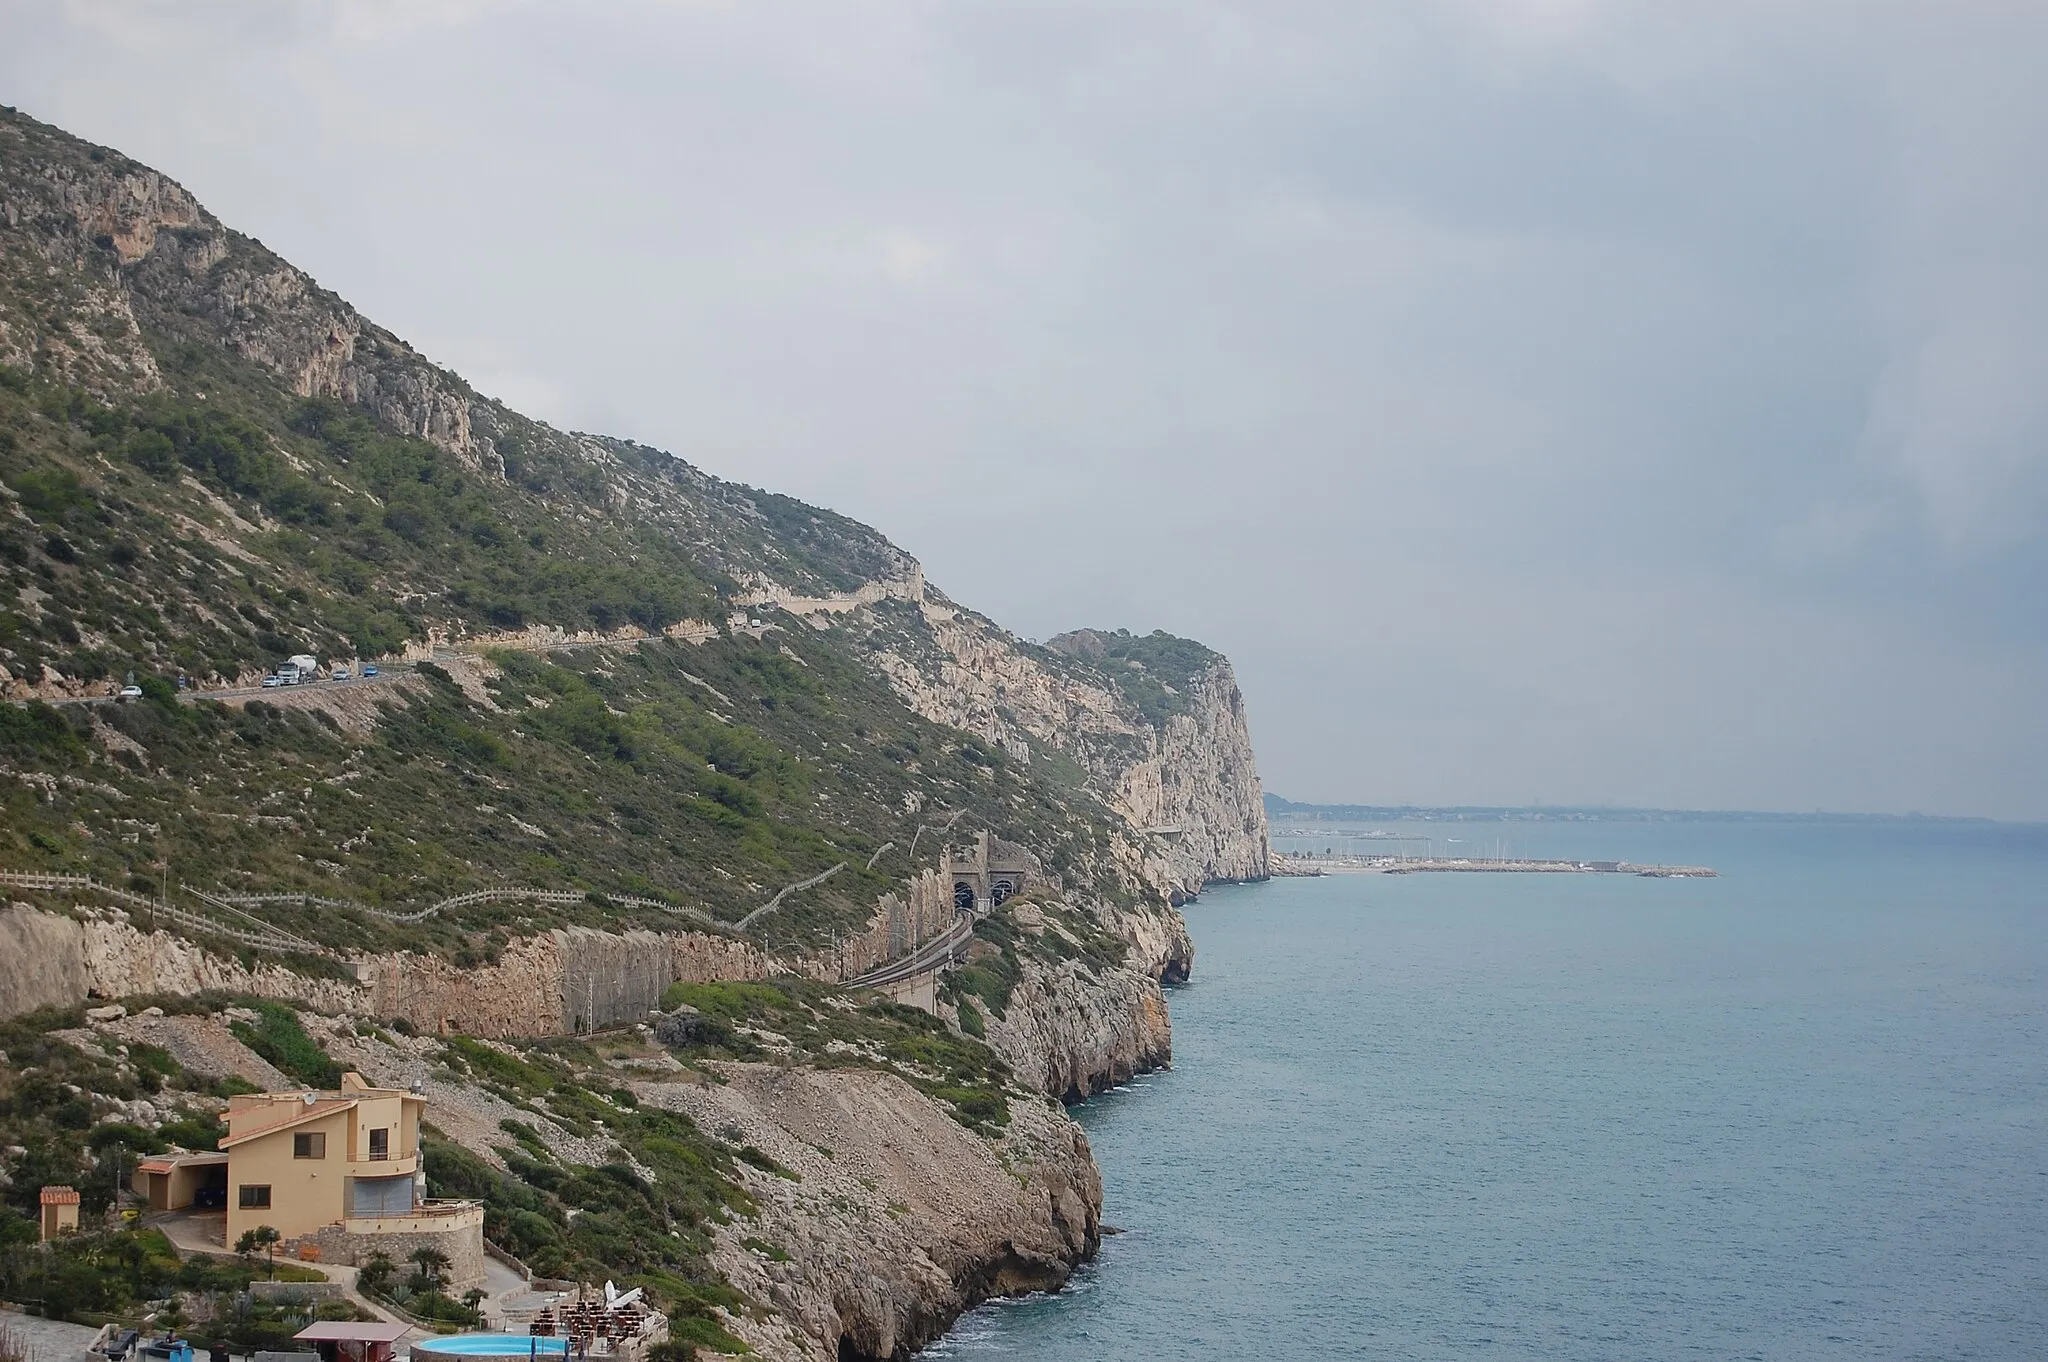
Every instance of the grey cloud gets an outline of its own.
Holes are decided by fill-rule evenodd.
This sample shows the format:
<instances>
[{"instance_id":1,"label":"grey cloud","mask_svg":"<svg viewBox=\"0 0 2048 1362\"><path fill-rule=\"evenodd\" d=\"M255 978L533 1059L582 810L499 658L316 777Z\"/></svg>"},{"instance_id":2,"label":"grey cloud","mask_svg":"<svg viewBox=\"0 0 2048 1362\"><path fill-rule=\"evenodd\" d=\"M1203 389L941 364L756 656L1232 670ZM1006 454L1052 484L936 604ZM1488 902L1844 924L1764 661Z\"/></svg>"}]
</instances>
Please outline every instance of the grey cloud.
<instances>
[{"instance_id":1,"label":"grey cloud","mask_svg":"<svg viewBox=\"0 0 2048 1362\"><path fill-rule=\"evenodd\" d=\"M2048 104L2033 71L2048 11L1990 4L1459 4L269 5L9 7L0 98L150 160L448 365L552 420L662 443L718 472L835 505L891 532L951 591L1037 636L1082 623L1172 628L1222 646L1239 661L1270 783L1293 797L1558 800L1950 810L2048 818L2048 738L2036 699L2048 681L2047 184L2037 164Z\"/></svg>"}]
</instances>

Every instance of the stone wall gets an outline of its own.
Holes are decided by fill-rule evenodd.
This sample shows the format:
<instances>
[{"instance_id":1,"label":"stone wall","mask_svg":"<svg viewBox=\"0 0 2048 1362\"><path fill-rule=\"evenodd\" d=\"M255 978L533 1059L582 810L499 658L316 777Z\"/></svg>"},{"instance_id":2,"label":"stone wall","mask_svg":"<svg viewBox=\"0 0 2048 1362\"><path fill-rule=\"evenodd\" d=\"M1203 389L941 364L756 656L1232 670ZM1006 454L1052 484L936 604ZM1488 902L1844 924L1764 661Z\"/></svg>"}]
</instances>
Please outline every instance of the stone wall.
<instances>
[{"instance_id":1,"label":"stone wall","mask_svg":"<svg viewBox=\"0 0 2048 1362\"><path fill-rule=\"evenodd\" d=\"M311 1302L347 1298L347 1288L341 1283L332 1281L312 1282L297 1282L253 1280L246 1289L252 1298L269 1302L302 1305Z\"/></svg>"},{"instance_id":2,"label":"stone wall","mask_svg":"<svg viewBox=\"0 0 2048 1362\"><path fill-rule=\"evenodd\" d=\"M322 1262L360 1266L380 1251L402 1269L409 1255L421 1247L434 1247L450 1259L445 1291L456 1298L469 1288L485 1286L483 1210L480 1205L458 1215L351 1220L342 1224L325 1226L285 1246L296 1257L299 1245L309 1243L317 1247ZM448 1223L430 1228L416 1228L438 1220Z\"/></svg>"}]
</instances>

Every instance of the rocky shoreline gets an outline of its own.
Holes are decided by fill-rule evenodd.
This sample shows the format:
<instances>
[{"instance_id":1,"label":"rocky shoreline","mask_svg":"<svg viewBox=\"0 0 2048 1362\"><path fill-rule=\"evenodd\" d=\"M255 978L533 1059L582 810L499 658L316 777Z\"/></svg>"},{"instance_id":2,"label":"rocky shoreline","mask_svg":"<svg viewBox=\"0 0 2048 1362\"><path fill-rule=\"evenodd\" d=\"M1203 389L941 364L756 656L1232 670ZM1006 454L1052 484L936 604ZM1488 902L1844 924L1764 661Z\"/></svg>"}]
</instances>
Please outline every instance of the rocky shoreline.
<instances>
[{"instance_id":1,"label":"rocky shoreline","mask_svg":"<svg viewBox=\"0 0 2048 1362\"><path fill-rule=\"evenodd\" d=\"M726 1065L719 1085L636 1084L641 1100L682 1109L707 1129L755 1144L799 1176L795 1181L750 1168L747 1183L762 1207L759 1217L720 1228L715 1261L737 1288L776 1307L776 1319L734 1318L728 1327L766 1357L793 1362L903 1358L940 1337L966 1312L994 1296L1057 1290L1101 1244L1102 1180L1085 1134L1062 1108L1172 1063L1171 1024L1160 980L1185 981L1194 954L1179 912L1166 908L1142 923L1159 948L1132 967L1092 970L1078 960L1051 967L1031 958L1002 1018L987 1020L985 1039L1033 1094L1012 1096L1009 1127L999 1139L985 1140L967 1131L909 1085L887 1075ZM939 1012L957 1027L958 1010L942 1002Z\"/></svg>"},{"instance_id":2,"label":"rocky shoreline","mask_svg":"<svg viewBox=\"0 0 2048 1362\"><path fill-rule=\"evenodd\" d=\"M774 1311L769 1318L732 1314L726 1327L766 1357L806 1362L903 1357L939 1337L961 1314L995 1295L1057 1289L1100 1245L1102 1185L1086 1137L1055 1103L1019 1095L1011 1100L1009 1125L998 1140L980 1138L899 1077L858 1070L807 1070L758 1065L721 1065L719 1084L636 1084L641 1100L683 1111L705 1129L762 1149L793 1177L748 1166L743 1172L759 1213L717 1228L713 1260L733 1286Z\"/></svg>"},{"instance_id":3,"label":"rocky shoreline","mask_svg":"<svg viewBox=\"0 0 2048 1362\"><path fill-rule=\"evenodd\" d=\"M1194 951L1178 910L1151 905L1105 913L1128 952L1122 966L1027 954L1003 1015L987 1017L982 1039L1011 1069L1010 1117L999 1133L969 1128L951 1108L892 1072L786 1063L713 1062L711 1077L670 1074L629 1083L640 1103L682 1112L721 1141L765 1152L777 1172L743 1163L738 1170L758 1211L714 1228L713 1265L760 1310L723 1315L727 1330L765 1357L796 1362L905 1357L943 1334L965 1312L994 1296L1058 1289L1101 1243L1102 1181L1085 1135L1063 1108L1172 1062L1171 1024L1161 984L1188 978ZM91 992L193 994L207 989L256 991L322 1008L306 1024L328 1052L384 1082L415 1082L430 1040L364 1042L354 1027L391 1010L373 976L353 983L302 977L273 965L260 974L164 932L141 932L113 911L86 911L77 919L16 904L0 912L0 939L22 948L8 955L60 966L56 980L12 980L45 1006ZM533 1121L564 1158L596 1165L609 1155L484 1092L430 1073L423 1078L451 1137L492 1163L504 1120ZM135 1033L190 1049L185 1032L202 1033L230 1057L206 1067L260 1064L213 1018L176 1017L109 1024L164 1029ZM536 1017L485 1028L510 1036L555 1030ZM1036 907L1021 903L1015 910L1025 928L1045 929ZM959 1030L959 1008L941 1000L940 1017ZM531 949L560 949L555 932Z\"/></svg>"}]
</instances>

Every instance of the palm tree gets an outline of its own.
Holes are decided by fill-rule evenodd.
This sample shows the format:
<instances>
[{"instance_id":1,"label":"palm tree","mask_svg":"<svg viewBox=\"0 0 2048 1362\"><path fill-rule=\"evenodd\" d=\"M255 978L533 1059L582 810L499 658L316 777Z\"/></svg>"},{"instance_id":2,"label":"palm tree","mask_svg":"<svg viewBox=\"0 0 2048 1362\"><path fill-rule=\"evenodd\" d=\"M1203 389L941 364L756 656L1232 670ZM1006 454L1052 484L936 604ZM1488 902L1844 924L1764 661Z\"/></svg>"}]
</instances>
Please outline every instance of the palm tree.
<instances>
[{"instance_id":1,"label":"palm tree","mask_svg":"<svg viewBox=\"0 0 2048 1362\"><path fill-rule=\"evenodd\" d=\"M438 1288L442 1283L451 1260L446 1254L429 1245L422 1245L407 1256L416 1268L416 1275L428 1289Z\"/></svg>"},{"instance_id":2,"label":"palm tree","mask_svg":"<svg viewBox=\"0 0 2048 1362\"><path fill-rule=\"evenodd\" d=\"M388 1284L395 1270L394 1262L383 1252L377 1251L358 1269L358 1282L364 1291L374 1294L381 1293Z\"/></svg>"}]
</instances>

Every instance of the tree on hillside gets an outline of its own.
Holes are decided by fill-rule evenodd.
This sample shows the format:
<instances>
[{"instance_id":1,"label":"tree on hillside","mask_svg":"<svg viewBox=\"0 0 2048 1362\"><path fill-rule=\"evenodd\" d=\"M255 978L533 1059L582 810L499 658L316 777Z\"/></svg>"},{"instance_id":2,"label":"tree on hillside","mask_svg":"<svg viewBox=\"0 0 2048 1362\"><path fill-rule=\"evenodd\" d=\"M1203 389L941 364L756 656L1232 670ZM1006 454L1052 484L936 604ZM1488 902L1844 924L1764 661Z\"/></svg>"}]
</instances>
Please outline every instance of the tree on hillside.
<instances>
[{"instance_id":1,"label":"tree on hillside","mask_svg":"<svg viewBox=\"0 0 2048 1362\"><path fill-rule=\"evenodd\" d=\"M142 1297L144 1272L149 1257L133 1230L114 1236L107 1245L106 1256L111 1265L124 1269L128 1278L132 1294L138 1298Z\"/></svg>"},{"instance_id":2,"label":"tree on hillside","mask_svg":"<svg viewBox=\"0 0 2048 1362\"><path fill-rule=\"evenodd\" d=\"M246 1258L260 1251L266 1252L269 1260L268 1277L275 1279L275 1250L282 1237L277 1229L268 1225L261 1225L243 1233L238 1239L235 1252Z\"/></svg>"}]
</instances>

